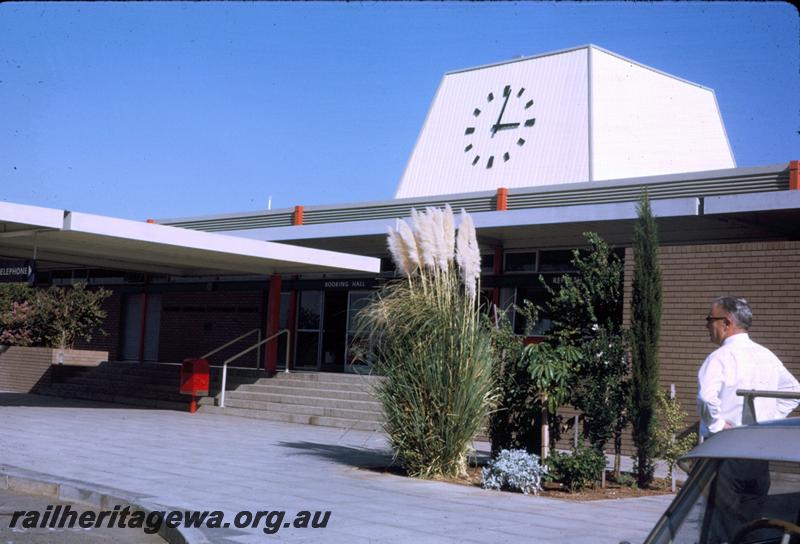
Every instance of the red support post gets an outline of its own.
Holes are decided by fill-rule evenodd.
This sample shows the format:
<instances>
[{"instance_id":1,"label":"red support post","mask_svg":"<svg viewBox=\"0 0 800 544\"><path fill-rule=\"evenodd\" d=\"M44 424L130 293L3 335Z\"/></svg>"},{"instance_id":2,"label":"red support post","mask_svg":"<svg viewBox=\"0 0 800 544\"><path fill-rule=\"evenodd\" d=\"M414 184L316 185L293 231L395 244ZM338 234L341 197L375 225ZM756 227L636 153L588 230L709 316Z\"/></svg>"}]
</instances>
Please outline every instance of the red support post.
<instances>
[{"instance_id":1,"label":"red support post","mask_svg":"<svg viewBox=\"0 0 800 544\"><path fill-rule=\"evenodd\" d=\"M496 211L507 211L507 201L508 189L504 187L497 188L496 201Z\"/></svg>"},{"instance_id":2,"label":"red support post","mask_svg":"<svg viewBox=\"0 0 800 544\"><path fill-rule=\"evenodd\" d=\"M795 160L789 162L789 190L800 190L800 161Z\"/></svg>"},{"instance_id":3,"label":"red support post","mask_svg":"<svg viewBox=\"0 0 800 544\"><path fill-rule=\"evenodd\" d=\"M270 279L268 296L266 334L268 338L276 334L279 330L281 295L281 278L280 274L273 274ZM277 366L278 340L276 337L266 343L265 356L265 370L267 374L272 375L276 373Z\"/></svg>"},{"instance_id":4,"label":"red support post","mask_svg":"<svg viewBox=\"0 0 800 544\"><path fill-rule=\"evenodd\" d=\"M293 225L303 225L303 212L304 208L300 205L294 206Z\"/></svg>"}]
</instances>

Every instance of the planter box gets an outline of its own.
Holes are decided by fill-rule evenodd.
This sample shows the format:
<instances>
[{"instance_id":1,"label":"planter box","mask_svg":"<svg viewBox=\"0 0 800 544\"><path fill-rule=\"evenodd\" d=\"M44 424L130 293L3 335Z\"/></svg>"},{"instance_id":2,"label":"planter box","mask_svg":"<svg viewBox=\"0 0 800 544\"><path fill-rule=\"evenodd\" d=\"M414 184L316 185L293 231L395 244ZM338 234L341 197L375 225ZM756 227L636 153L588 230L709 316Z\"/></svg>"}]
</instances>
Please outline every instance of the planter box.
<instances>
[{"instance_id":1,"label":"planter box","mask_svg":"<svg viewBox=\"0 0 800 544\"><path fill-rule=\"evenodd\" d=\"M27 393L33 390L36 385L45 378L51 366L61 364L67 366L97 366L108 359L108 352L85 350L76 350L49 348L11 346L4 350L0 349L0 391L21 392Z\"/></svg>"}]
</instances>

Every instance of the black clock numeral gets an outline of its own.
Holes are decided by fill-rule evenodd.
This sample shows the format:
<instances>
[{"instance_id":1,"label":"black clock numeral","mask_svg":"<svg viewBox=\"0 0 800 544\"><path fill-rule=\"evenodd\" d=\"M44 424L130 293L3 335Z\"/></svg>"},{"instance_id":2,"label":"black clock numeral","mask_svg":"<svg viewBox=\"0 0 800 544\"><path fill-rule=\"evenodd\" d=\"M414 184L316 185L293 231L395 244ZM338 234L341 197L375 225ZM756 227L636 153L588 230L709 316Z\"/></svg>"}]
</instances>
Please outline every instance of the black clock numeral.
<instances>
[{"instance_id":1,"label":"black clock numeral","mask_svg":"<svg viewBox=\"0 0 800 544\"><path fill-rule=\"evenodd\" d=\"M522 146L524 145L526 141L523 138L519 138L517 141L517 145L521 147Z\"/></svg>"},{"instance_id":2,"label":"black clock numeral","mask_svg":"<svg viewBox=\"0 0 800 544\"><path fill-rule=\"evenodd\" d=\"M533 100L529 100L526 104L525 107L525 109L529 109L534 103L534 101Z\"/></svg>"},{"instance_id":3,"label":"black clock numeral","mask_svg":"<svg viewBox=\"0 0 800 544\"><path fill-rule=\"evenodd\" d=\"M494 160L494 156L490 156L487 162L486 168L489 169L491 169L493 165Z\"/></svg>"},{"instance_id":4,"label":"black clock numeral","mask_svg":"<svg viewBox=\"0 0 800 544\"><path fill-rule=\"evenodd\" d=\"M473 148L473 144L469 144L465 147L464 151L465 153L469 151Z\"/></svg>"},{"instance_id":5,"label":"black clock numeral","mask_svg":"<svg viewBox=\"0 0 800 544\"><path fill-rule=\"evenodd\" d=\"M477 108L473 111L473 115L476 117L480 116L481 110Z\"/></svg>"},{"instance_id":6,"label":"black clock numeral","mask_svg":"<svg viewBox=\"0 0 800 544\"><path fill-rule=\"evenodd\" d=\"M480 158L480 156L478 155L476 155L472 163L473 166L477 164L479 162Z\"/></svg>"},{"instance_id":7,"label":"black clock numeral","mask_svg":"<svg viewBox=\"0 0 800 544\"><path fill-rule=\"evenodd\" d=\"M505 152L503 156L504 163L505 162L507 162L510 158L510 154L507 152Z\"/></svg>"},{"instance_id":8,"label":"black clock numeral","mask_svg":"<svg viewBox=\"0 0 800 544\"><path fill-rule=\"evenodd\" d=\"M467 127L465 131L465 135L473 134L475 131L475 127Z\"/></svg>"},{"instance_id":9,"label":"black clock numeral","mask_svg":"<svg viewBox=\"0 0 800 544\"><path fill-rule=\"evenodd\" d=\"M517 94L517 98L521 97L525 90L525 88L520 88L520 89Z\"/></svg>"},{"instance_id":10,"label":"black clock numeral","mask_svg":"<svg viewBox=\"0 0 800 544\"><path fill-rule=\"evenodd\" d=\"M504 89L503 94L504 97L508 97L510 94L511 88L508 84Z\"/></svg>"},{"instance_id":11,"label":"black clock numeral","mask_svg":"<svg viewBox=\"0 0 800 544\"><path fill-rule=\"evenodd\" d=\"M531 118L531 119L526 120L524 124L526 127L530 127L534 126L535 122L535 118Z\"/></svg>"},{"instance_id":12,"label":"black clock numeral","mask_svg":"<svg viewBox=\"0 0 800 544\"><path fill-rule=\"evenodd\" d=\"M493 93L490 92L487 97L487 102L491 102L494 98L494 97Z\"/></svg>"}]
</instances>

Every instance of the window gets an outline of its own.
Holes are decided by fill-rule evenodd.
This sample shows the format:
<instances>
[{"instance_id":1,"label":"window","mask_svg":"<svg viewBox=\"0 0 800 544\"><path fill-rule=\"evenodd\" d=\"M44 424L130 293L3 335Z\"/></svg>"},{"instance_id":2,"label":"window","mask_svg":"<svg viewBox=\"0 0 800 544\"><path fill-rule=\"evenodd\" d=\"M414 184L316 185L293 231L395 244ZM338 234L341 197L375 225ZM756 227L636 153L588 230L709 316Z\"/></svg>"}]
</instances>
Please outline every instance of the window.
<instances>
[{"instance_id":1,"label":"window","mask_svg":"<svg viewBox=\"0 0 800 544\"><path fill-rule=\"evenodd\" d=\"M504 268L506 273L533 273L537 271L537 251L527 251L523 252L505 252L505 266Z\"/></svg>"}]
</instances>

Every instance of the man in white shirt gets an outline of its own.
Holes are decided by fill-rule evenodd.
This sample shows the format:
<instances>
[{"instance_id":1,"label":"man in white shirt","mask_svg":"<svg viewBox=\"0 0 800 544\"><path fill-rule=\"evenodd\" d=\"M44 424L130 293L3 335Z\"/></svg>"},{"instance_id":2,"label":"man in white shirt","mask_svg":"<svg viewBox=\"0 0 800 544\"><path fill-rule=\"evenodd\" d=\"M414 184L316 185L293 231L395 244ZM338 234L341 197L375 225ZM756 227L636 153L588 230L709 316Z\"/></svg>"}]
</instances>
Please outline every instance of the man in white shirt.
<instances>
[{"instance_id":1,"label":"man in white shirt","mask_svg":"<svg viewBox=\"0 0 800 544\"><path fill-rule=\"evenodd\" d=\"M752 323L752 312L746 300L742 298L728 296L715 299L706 320L711 342L721 346L706 358L698 373L699 388L697 397L701 436L706 437L721 430L742 425L743 397L736 395L736 389L746 389L800 392L800 384L771 351L752 341L747 333ZM755 398L756 420L761 421L786 417L800 402L800 400L786 399Z\"/></svg>"}]
</instances>

